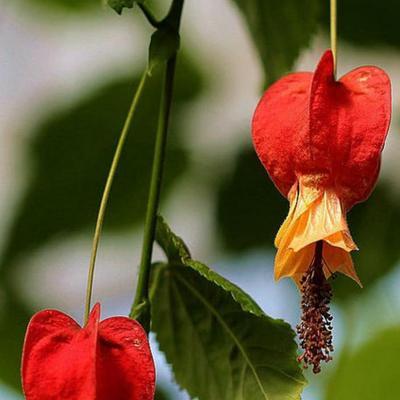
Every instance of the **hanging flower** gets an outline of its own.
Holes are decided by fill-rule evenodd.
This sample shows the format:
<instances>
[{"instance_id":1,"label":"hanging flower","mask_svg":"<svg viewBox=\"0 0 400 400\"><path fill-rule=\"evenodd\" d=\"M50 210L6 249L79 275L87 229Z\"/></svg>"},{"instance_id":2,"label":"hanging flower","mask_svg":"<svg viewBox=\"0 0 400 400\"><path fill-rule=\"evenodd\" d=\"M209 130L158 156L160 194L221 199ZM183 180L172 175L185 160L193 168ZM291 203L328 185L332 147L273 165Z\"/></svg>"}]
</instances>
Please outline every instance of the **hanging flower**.
<instances>
[{"instance_id":1,"label":"hanging flower","mask_svg":"<svg viewBox=\"0 0 400 400\"><path fill-rule=\"evenodd\" d=\"M87 324L83 329L70 317L58 311L50 310L41 311L32 317L27 330L23 352L22 369L23 390L27 400L153 400L155 389L155 369L146 334L139 323L126 317L113 317L99 322L101 305L97 304L92 311Z\"/></svg>"},{"instance_id":2,"label":"hanging flower","mask_svg":"<svg viewBox=\"0 0 400 400\"><path fill-rule=\"evenodd\" d=\"M352 238L346 220L346 214L352 206L367 199L374 187L379 173L381 155L390 122L391 108L390 80L383 70L370 66L357 68L336 81L334 77L334 64L332 52L328 50L323 55L314 73L306 72L289 74L272 85L264 94L258 105L253 118L253 141L257 154L277 188L290 202L289 214L278 232L275 243L278 250L275 261L275 278L292 277L302 291L303 320L298 327L301 343L305 351L301 358L305 364L313 364L315 373L320 371L320 360L328 361L332 350L331 317L329 311L331 289L327 279L335 272L343 273L361 285L349 252L358 249Z\"/></svg>"}]
</instances>

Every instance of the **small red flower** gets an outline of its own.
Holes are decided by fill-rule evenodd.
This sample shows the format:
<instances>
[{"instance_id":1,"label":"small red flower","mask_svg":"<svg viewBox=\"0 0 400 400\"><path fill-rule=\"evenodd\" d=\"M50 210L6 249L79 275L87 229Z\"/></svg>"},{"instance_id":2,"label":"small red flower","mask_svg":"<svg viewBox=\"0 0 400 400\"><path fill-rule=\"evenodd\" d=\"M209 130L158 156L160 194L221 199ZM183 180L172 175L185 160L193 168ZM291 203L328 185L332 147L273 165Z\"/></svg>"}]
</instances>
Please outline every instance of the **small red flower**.
<instances>
[{"instance_id":1,"label":"small red flower","mask_svg":"<svg viewBox=\"0 0 400 400\"><path fill-rule=\"evenodd\" d=\"M29 324L25 339L22 363L23 390L27 400L153 400L155 391L155 369L146 334L139 323L126 317L113 317L99 322L100 314L100 305L96 304L91 313L87 324L83 329L66 314L53 310L42 311L33 316Z\"/></svg>"},{"instance_id":2,"label":"small red flower","mask_svg":"<svg viewBox=\"0 0 400 400\"><path fill-rule=\"evenodd\" d=\"M306 351L305 362L314 364L319 371L319 360L328 360L331 349L330 316L326 305L332 295L326 279L335 272L340 272L360 283L349 252L358 249L350 234L345 215L352 206L367 199L376 183L380 167L381 154L389 127L391 112L391 91L389 78L383 70L371 66L357 68L336 81L334 77L333 53L329 50L323 54L315 73L307 72L289 74L271 86L265 93L258 105L253 118L253 142L258 156L278 189L290 202L289 214L278 233L275 242L278 251L275 261L275 278L292 277L301 288L303 295L303 325L299 326L300 338ZM316 344L306 332L317 335L316 343L324 343L325 352L306 353ZM308 329L315 319L322 320L318 329ZM319 316L309 312L316 309ZM315 362L309 362L312 357Z\"/></svg>"}]
</instances>

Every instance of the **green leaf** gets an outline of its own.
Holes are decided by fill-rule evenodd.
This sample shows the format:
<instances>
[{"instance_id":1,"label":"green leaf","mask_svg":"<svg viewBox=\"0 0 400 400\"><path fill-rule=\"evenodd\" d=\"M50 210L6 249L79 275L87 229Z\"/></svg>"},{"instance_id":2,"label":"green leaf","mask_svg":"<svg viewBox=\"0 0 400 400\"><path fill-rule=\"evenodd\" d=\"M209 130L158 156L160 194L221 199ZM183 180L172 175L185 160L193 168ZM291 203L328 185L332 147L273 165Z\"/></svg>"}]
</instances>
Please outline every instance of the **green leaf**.
<instances>
[{"instance_id":1,"label":"green leaf","mask_svg":"<svg viewBox=\"0 0 400 400\"><path fill-rule=\"evenodd\" d=\"M29 144L29 162L31 169L31 179L14 218L3 255L1 266L10 270L17 258L28 254L52 240L66 237L83 231L92 235L101 196L118 137L134 91L138 82L137 77L118 81L101 88L76 104L45 121L35 134ZM146 203L157 120L153 117L158 114L160 75L154 74L147 84L124 149L111 194L105 222L105 229L119 230L129 228L142 221ZM187 59L181 58L177 83L172 132L170 137L163 197L167 198L172 186L187 168L188 160L179 138L177 124L185 105L200 93L202 86L202 77L197 70Z\"/></svg>"},{"instance_id":2,"label":"green leaf","mask_svg":"<svg viewBox=\"0 0 400 400\"><path fill-rule=\"evenodd\" d=\"M140 3L140 1L134 0L107 0L108 5L112 8L119 14L121 14L124 8L132 8L134 4L134 2L136 2Z\"/></svg>"},{"instance_id":3,"label":"green leaf","mask_svg":"<svg viewBox=\"0 0 400 400\"><path fill-rule=\"evenodd\" d=\"M151 73L153 69L158 65L163 63L169 60L179 49L180 41L179 33L174 30L167 27L162 27L153 33L151 40L149 51L149 72Z\"/></svg>"},{"instance_id":4,"label":"green leaf","mask_svg":"<svg viewBox=\"0 0 400 400\"><path fill-rule=\"evenodd\" d=\"M352 354L347 356L340 362L336 371L332 374L327 386L325 400L392 400L398 397L400 390L399 370L398 366L399 362L400 346L400 327L393 327L378 334L372 339L363 345Z\"/></svg>"},{"instance_id":5,"label":"green leaf","mask_svg":"<svg viewBox=\"0 0 400 400\"><path fill-rule=\"evenodd\" d=\"M278 1L272 0L233 0L237 5L243 14L264 67L265 75L267 84L269 84L277 79L291 68L303 48L309 45L310 41L318 26L320 4L320 0L305 0L301 1L295 0Z\"/></svg>"},{"instance_id":6,"label":"green leaf","mask_svg":"<svg viewBox=\"0 0 400 400\"><path fill-rule=\"evenodd\" d=\"M28 309L14 291L8 288L1 287L0 290L0 350L0 380L6 384L20 391L21 389L20 366L23 343L25 332L31 314Z\"/></svg>"},{"instance_id":7,"label":"green leaf","mask_svg":"<svg viewBox=\"0 0 400 400\"><path fill-rule=\"evenodd\" d=\"M265 315L254 301L240 289L201 263L191 259L181 239L173 234L161 219L159 220L157 239L171 261L167 264L158 264L155 268L151 293L152 319L152 329L157 335L161 350L165 352L167 359L172 365L177 382L188 391L191 396L200 400L217 399L287 400L300 399L300 394L306 382L296 359L297 349L294 339L294 334L289 325L280 320L275 320ZM181 263L177 259L177 254L181 255Z\"/></svg>"},{"instance_id":8,"label":"green leaf","mask_svg":"<svg viewBox=\"0 0 400 400\"><path fill-rule=\"evenodd\" d=\"M162 217L158 215L157 221L156 238L157 242L163 250L167 257L169 262L174 263L174 262L181 263L185 260L190 258L190 254L189 250L183 240L178 236L173 233L170 228Z\"/></svg>"},{"instance_id":9,"label":"green leaf","mask_svg":"<svg viewBox=\"0 0 400 400\"><path fill-rule=\"evenodd\" d=\"M224 246L230 251L239 252L260 247L273 249L274 238L288 211L288 201L281 196L273 184L257 157L253 148L246 148L239 153L230 175L221 180L221 185L218 191L217 216L217 224Z\"/></svg>"},{"instance_id":10,"label":"green leaf","mask_svg":"<svg viewBox=\"0 0 400 400\"><path fill-rule=\"evenodd\" d=\"M339 38L344 39L355 44L370 48L372 46L383 46L381 45L400 47L400 33L398 27L398 16L400 12L400 3L396 0L383 0L379 1L371 0L352 0L350 1L343 1L338 4L338 32ZM329 31L329 6L323 7L323 23L326 30Z\"/></svg>"},{"instance_id":11,"label":"green leaf","mask_svg":"<svg viewBox=\"0 0 400 400\"><path fill-rule=\"evenodd\" d=\"M190 256L189 251L182 239L173 233L162 217L159 217L157 223L157 228L156 239L168 258L170 264L176 263L184 265L191 268L207 279L219 286L227 292L230 293L234 300L241 304L242 308L257 315L263 315L264 313L254 301L244 292L237 286L225 279L202 263L194 260Z\"/></svg>"}]
</instances>

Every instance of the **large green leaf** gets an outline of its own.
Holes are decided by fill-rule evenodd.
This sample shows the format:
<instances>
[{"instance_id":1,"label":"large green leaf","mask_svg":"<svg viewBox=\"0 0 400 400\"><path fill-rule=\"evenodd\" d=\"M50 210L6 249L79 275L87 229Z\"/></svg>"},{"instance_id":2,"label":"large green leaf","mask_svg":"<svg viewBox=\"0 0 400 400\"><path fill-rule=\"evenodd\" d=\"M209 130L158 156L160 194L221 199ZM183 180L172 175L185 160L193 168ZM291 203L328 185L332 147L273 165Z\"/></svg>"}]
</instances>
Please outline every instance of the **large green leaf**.
<instances>
[{"instance_id":1,"label":"large green leaf","mask_svg":"<svg viewBox=\"0 0 400 400\"><path fill-rule=\"evenodd\" d=\"M373 0L347 0L338 2L338 33L339 37L356 44L368 47L386 45L400 47L400 32L398 28L398 16L400 12L400 2L396 0L383 0L379 1ZM329 30L329 6L324 6L323 21L326 30Z\"/></svg>"},{"instance_id":2,"label":"large green leaf","mask_svg":"<svg viewBox=\"0 0 400 400\"><path fill-rule=\"evenodd\" d=\"M400 391L399 368L398 368L400 353L400 327L395 327L385 330L377 335L339 363L336 371L332 374L327 386L325 400L393 400L398 398Z\"/></svg>"},{"instance_id":3,"label":"large green leaf","mask_svg":"<svg viewBox=\"0 0 400 400\"><path fill-rule=\"evenodd\" d=\"M306 382L296 359L297 349L294 339L295 335L289 325L280 320L275 320L265 315L258 306L247 294L200 262L192 260L182 241L172 233L161 219L158 224L158 240L170 259L169 263L155 266L155 274L151 291L152 329L157 335L161 350L165 352L167 359L172 365L175 377L180 386L186 389L192 397L202 400L215 399L289 400L300 399L301 392Z\"/></svg>"},{"instance_id":4,"label":"large green leaf","mask_svg":"<svg viewBox=\"0 0 400 400\"><path fill-rule=\"evenodd\" d=\"M84 231L92 233L103 188L121 127L138 81L138 77L121 80L105 86L66 110L52 117L39 128L28 145L31 178L26 191L15 215L1 264L5 268L11 267L16 258L40 247L50 240ZM130 132L112 190L104 229L120 229L129 227L141 221L144 213L149 181L158 111L160 75L156 72L147 84ZM179 68L173 121L177 121L185 105L200 93L202 80L197 70L188 61L183 61ZM173 182L181 176L187 166L187 157L181 145L176 124L171 131L163 196L166 199Z\"/></svg>"},{"instance_id":5,"label":"large green leaf","mask_svg":"<svg viewBox=\"0 0 400 400\"><path fill-rule=\"evenodd\" d=\"M273 240L288 211L288 202L278 193L258 159L253 149L247 149L239 153L236 163L230 176L223 180L218 194L217 217L217 224L224 244L228 250L235 252L245 251L254 248L261 247L273 250ZM381 182L367 201L354 207L349 214L349 224L351 232L361 251L352 253L359 276L364 285L364 289L360 289L353 281L346 277L339 275L334 282L334 294L336 299L344 300L358 294L372 286L380 278L393 269L400 257L400 247L397 242L400 235L400 201L391 192L385 183Z\"/></svg>"},{"instance_id":6,"label":"large green leaf","mask_svg":"<svg viewBox=\"0 0 400 400\"><path fill-rule=\"evenodd\" d=\"M237 5L243 14L246 21L254 43L257 49L263 64L267 83L270 83L278 78L290 69L302 49L308 46L313 35L316 31L318 25L320 2L319 0L302 0L304 1L292 0L278 1L272 0L233 0Z\"/></svg>"}]
</instances>

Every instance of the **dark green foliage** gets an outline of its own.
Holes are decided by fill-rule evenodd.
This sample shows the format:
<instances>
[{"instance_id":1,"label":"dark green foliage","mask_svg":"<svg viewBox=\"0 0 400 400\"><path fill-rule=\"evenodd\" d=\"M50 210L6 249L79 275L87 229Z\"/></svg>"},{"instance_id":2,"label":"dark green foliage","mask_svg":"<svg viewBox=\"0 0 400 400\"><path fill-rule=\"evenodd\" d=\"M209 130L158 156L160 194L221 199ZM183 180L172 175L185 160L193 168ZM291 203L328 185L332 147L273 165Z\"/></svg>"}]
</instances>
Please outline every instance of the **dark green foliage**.
<instances>
[{"instance_id":1,"label":"dark green foliage","mask_svg":"<svg viewBox=\"0 0 400 400\"><path fill-rule=\"evenodd\" d=\"M400 258L400 248L399 244L400 232L400 202L398 198L391 193L387 185L382 181L368 200L364 203L356 205L350 212L348 217L350 229L354 239L360 250L352 253L354 262L361 281L364 285L364 289L360 289L354 282L349 279L342 276L338 277L334 282L334 298L343 300L348 298L355 294L360 294L369 288L371 288L376 281L395 268L397 262Z\"/></svg>"},{"instance_id":2,"label":"dark green foliage","mask_svg":"<svg viewBox=\"0 0 400 400\"><path fill-rule=\"evenodd\" d=\"M152 316L152 330L156 332L160 347L165 353L168 360L172 365L177 382L189 392L192 397L202 400L213 399L229 400L233 399L272 400L299 399L305 382L296 359L297 347L294 341L294 334L289 325L280 320L275 320L265 315L251 298L240 289L201 263L192 259L182 241L172 233L162 220L159 220L157 237L159 242L163 247L170 259L170 263L156 265L151 294ZM181 258L180 263L177 258L179 253Z\"/></svg>"},{"instance_id":3,"label":"dark green foliage","mask_svg":"<svg viewBox=\"0 0 400 400\"><path fill-rule=\"evenodd\" d=\"M28 2L49 8L53 9L59 9L65 11L81 12L83 11L92 10L101 7L101 0L25 0Z\"/></svg>"},{"instance_id":4,"label":"dark green foliage","mask_svg":"<svg viewBox=\"0 0 400 400\"><path fill-rule=\"evenodd\" d=\"M257 49L265 70L266 83L269 84L277 79L283 74L288 72L299 55L301 50L308 46L313 35L317 31L320 5L320 0L287 0L283 1L267 0L233 0L242 12L244 16L254 43Z\"/></svg>"},{"instance_id":5,"label":"dark green foliage","mask_svg":"<svg viewBox=\"0 0 400 400\"><path fill-rule=\"evenodd\" d=\"M398 18L400 11L400 2L396 0L383 0L379 1L371 0L347 0L338 2L338 33L339 37L361 46L376 46L387 45L400 47L400 32L398 28ZM323 7L323 23L326 30L329 31L329 6Z\"/></svg>"},{"instance_id":6,"label":"dark green foliage","mask_svg":"<svg viewBox=\"0 0 400 400\"><path fill-rule=\"evenodd\" d=\"M1 381L15 388L20 389L21 385L20 372L20 366L24 335L31 313L29 309L21 300L14 290L10 288L0 287L0 297L1 301L0 308L0 377Z\"/></svg>"},{"instance_id":7,"label":"dark green foliage","mask_svg":"<svg viewBox=\"0 0 400 400\"><path fill-rule=\"evenodd\" d=\"M336 370L330 377L326 390L325 400L393 400L397 398L400 391L399 369L398 368L400 349L400 327L394 327L381 332L364 344L352 354L348 355L344 355Z\"/></svg>"},{"instance_id":8,"label":"dark green foliage","mask_svg":"<svg viewBox=\"0 0 400 400\"><path fill-rule=\"evenodd\" d=\"M70 235L84 230L91 234L95 223L101 195L120 131L132 97L138 83L138 77L121 80L106 86L67 110L53 117L39 128L29 145L32 176L22 201L15 216L4 252L2 262L3 269L11 266L16 258L38 248L50 240ZM159 101L159 74L155 74L147 85L132 126L115 180L107 213L105 228L110 229L128 228L142 220L146 203ZM175 122L186 102L194 98L201 89L201 79L198 72L186 61L180 68L182 78L177 83L175 114ZM180 145L176 124L171 133L163 198L167 196L172 184L187 168L187 156Z\"/></svg>"},{"instance_id":9,"label":"dark green foliage","mask_svg":"<svg viewBox=\"0 0 400 400\"><path fill-rule=\"evenodd\" d=\"M167 393L163 391L160 387L157 387L156 393L155 396L155 400L169 400L170 398Z\"/></svg>"},{"instance_id":10,"label":"dark green foliage","mask_svg":"<svg viewBox=\"0 0 400 400\"><path fill-rule=\"evenodd\" d=\"M258 247L273 248L274 238L288 211L289 206L287 200L281 196L275 187L258 159L254 150L250 148L241 151L238 155L232 172L222 183L218 193L217 220L220 233L224 244L228 250L236 252Z\"/></svg>"}]
</instances>

